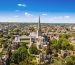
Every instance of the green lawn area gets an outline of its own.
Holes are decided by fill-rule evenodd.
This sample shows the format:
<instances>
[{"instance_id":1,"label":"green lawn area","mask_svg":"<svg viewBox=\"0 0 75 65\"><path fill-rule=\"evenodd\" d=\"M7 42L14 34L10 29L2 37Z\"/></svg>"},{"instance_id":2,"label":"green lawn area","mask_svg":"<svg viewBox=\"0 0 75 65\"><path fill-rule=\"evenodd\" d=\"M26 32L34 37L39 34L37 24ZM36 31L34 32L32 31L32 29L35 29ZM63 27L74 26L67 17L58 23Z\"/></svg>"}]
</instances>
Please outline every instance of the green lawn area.
<instances>
[{"instance_id":1,"label":"green lawn area","mask_svg":"<svg viewBox=\"0 0 75 65\"><path fill-rule=\"evenodd\" d=\"M30 43L30 40L21 40L21 42L26 43Z\"/></svg>"}]
</instances>

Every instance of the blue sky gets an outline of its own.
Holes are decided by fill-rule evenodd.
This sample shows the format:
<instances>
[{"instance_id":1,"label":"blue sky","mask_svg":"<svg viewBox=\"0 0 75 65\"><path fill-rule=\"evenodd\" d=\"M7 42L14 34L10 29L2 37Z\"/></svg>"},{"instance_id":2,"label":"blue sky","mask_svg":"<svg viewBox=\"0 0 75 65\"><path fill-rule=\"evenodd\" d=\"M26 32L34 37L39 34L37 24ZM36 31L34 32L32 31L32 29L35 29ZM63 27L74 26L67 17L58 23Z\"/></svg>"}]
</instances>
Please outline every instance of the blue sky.
<instances>
[{"instance_id":1,"label":"blue sky","mask_svg":"<svg viewBox=\"0 0 75 65\"><path fill-rule=\"evenodd\" d=\"M38 17L40 14L41 18L41 22L47 23L45 22L50 23L75 23L75 0L1 0L0 3L0 22L38 22Z\"/></svg>"}]
</instances>

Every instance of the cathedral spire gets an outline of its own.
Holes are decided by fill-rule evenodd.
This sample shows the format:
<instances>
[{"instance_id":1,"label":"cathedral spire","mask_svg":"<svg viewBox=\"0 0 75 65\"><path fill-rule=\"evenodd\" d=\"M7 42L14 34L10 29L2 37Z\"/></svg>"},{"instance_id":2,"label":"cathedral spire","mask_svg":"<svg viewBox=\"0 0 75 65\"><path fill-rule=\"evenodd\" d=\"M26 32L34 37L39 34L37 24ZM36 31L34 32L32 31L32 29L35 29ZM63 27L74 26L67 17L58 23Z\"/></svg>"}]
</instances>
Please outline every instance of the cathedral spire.
<instances>
[{"instance_id":1,"label":"cathedral spire","mask_svg":"<svg viewBox=\"0 0 75 65\"><path fill-rule=\"evenodd\" d=\"M40 15L39 17L38 28L39 31L40 29Z\"/></svg>"},{"instance_id":2,"label":"cathedral spire","mask_svg":"<svg viewBox=\"0 0 75 65\"><path fill-rule=\"evenodd\" d=\"M40 19L40 15L39 17L38 28L38 36L41 36L41 26Z\"/></svg>"}]
</instances>

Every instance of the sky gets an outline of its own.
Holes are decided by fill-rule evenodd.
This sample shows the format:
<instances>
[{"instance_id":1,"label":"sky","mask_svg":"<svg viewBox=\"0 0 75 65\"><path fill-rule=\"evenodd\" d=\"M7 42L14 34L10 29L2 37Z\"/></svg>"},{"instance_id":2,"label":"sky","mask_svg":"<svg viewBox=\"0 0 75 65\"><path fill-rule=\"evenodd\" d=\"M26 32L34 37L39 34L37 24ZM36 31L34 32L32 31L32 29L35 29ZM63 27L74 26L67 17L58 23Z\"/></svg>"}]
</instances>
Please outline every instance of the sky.
<instances>
[{"instance_id":1,"label":"sky","mask_svg":"<svg viewBox=\"0 0 75 65\"><path fill-rule=\"evenodd\" d=\"M75 0L0 0L0 22L29 22L27 23L31 22L35 22L33 23L38 22L39 15L41 18L41 22L44 23L75 23Z\"/></svg>"}]
</instances>

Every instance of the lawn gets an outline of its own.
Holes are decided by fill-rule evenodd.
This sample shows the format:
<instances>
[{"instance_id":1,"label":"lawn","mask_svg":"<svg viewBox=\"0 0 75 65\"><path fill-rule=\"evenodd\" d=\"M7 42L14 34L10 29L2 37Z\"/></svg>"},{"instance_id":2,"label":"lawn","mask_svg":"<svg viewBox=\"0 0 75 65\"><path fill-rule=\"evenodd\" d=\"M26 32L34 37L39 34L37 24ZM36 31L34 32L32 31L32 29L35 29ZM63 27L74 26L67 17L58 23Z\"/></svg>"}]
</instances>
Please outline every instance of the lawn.
<instances>
[{"instance_id":1,"label":"lawn","mask_svg":"<svg viewBox=\"0 0 75 65\"><path fill-rule=\"evenodd\" d=\"M21 40L22 43L30 43L30 40Z\"/></svg>"}]
</instances>

